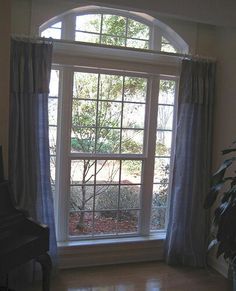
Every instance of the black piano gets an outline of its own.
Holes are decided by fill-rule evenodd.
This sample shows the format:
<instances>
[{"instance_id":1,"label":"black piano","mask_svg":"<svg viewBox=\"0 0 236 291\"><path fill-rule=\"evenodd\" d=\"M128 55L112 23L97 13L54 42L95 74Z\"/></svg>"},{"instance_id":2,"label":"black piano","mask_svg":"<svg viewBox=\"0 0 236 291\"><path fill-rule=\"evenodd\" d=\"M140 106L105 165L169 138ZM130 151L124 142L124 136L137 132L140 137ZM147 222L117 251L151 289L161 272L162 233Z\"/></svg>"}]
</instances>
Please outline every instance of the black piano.
<instances>
[{"instance_id":1,"label":"black piano","mask_svg":"<svg viewBox=\"0 0 236 291\"><path fill-rule=\"evenodd\" d=\"M3 175L2 151L0 145L0 276L6 278L6 282L5 286L1 286L0 289L2 291L8 290L8 273L15 268L33 259L40 263L42 268L42 291L50 291L50 279L51 261L49 256L47 253L49 249L49 231L48 227L37 223L27 216L25 211L21 211L15 208L12 202L10 192L8 181L4 180Z\"/></svg>"}]
</instances>

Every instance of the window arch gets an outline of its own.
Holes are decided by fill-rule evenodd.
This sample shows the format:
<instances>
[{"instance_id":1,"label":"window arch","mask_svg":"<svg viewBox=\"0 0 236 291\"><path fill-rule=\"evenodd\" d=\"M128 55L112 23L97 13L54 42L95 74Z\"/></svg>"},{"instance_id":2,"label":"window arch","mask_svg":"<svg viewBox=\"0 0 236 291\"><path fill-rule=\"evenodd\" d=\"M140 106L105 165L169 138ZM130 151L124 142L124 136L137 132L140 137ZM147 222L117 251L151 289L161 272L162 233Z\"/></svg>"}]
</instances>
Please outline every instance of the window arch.
<instances>
[{"instance_id":1,"label":"window arch","mask_svg":"<svg viewBox=\"0 0 236 291\"><path fill-rule=\"evenodd\" d=\"M144 13L133 12L116 9L94 6L85 6L65 13L47 22L40 26L40 35L44 37L51 37L57 39L61 39L100 44L133 48L154 50L175 53L188 53L188 46L184 40L173 30L168 26L162 22Z\"/></svg>"}]
</instances>

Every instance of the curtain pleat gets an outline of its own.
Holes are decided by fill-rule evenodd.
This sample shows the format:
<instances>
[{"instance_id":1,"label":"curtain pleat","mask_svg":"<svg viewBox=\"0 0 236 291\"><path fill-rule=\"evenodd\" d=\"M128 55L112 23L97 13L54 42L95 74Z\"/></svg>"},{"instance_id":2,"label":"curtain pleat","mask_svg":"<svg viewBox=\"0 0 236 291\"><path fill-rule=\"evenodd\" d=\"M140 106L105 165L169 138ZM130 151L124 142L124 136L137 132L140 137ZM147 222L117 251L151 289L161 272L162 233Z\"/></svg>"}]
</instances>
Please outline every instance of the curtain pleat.
<instances>
[{"instance_id":1,"label":"curtain pleat","mask_svg":"<svg viewBox=\"0 0 236 291\"><path fill-rule=\"evenodd\" d=\"M165 254L167 263L174 265L187 265L201 267L205 265L206 250L207 242L207 235L209 224L208 214L203 208L204 199L209 190L211 167L212 123L212 115L214 94L215 78L215 68L216 66L214 62L198 60L183 60L180 81L177 114L177 124L174 155L173 174L170 195L170 201L169 220L165 245Z\"/></svg>"}]
</instances>

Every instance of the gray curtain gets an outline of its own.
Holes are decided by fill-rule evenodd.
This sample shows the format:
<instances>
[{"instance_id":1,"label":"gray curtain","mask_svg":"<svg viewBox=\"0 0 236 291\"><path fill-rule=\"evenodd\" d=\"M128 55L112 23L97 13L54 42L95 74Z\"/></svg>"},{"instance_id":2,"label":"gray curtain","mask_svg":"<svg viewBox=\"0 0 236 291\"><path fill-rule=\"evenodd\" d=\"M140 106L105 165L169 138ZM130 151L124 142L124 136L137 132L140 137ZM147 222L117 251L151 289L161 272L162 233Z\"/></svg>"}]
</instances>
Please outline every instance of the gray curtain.
<instances>
[{"instance_id":1,"label":"gray curtain","mask_svg":"<svg viewBox=\"0 0 236 291\"><path fill-rule=\"evenodd\" d=\"M52 56L52 43L26 40L18 40L14 39L11 43L11 73L10 96L9 157L9 179L13 194L16 206L27 211L31 217L42 223L47 224L50 229L50 255L55 265L57 252L54 219L53 200L50 182L48 124L48 99L50 75Z\"/></svg>"},{"instance_id":2,"label":"gray curtain","mask_svg":"<svg viewBox=\"0 0 236 291\"><path fill-rule=\"evenodd\" d=\"M186 59L182 61L182 68L180 80L177 115L177 123L174 158L173 175L170 194L171 196L170 201L169 220L165 245L165 253L167 263L175 265L187 265L201 267L205 265L208 225L209 221L206 212L203 208L204 199L209 189L211 166L212 118L215 78L215 62L200 60L188 60Z\"/></svg>"}]
</instances>

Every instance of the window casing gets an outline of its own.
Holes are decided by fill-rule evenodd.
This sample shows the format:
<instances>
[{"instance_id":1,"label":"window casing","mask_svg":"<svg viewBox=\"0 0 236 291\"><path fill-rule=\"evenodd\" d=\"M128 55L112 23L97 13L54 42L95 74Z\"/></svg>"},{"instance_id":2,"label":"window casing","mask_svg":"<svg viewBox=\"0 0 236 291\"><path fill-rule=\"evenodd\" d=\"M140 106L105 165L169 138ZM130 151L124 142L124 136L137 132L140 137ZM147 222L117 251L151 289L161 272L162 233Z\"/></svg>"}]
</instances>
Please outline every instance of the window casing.
<instances>
[{"instance_id":1,"label":"window casing","mask_svg":"<svg viewBox=\"0 0 236 291\"><path fill-rule=\"evenodd\" d=\"M82 57L71 57L70 63L60 62L61 56L58 57L52 71L49 104L49 122L51 157L51 171L56 210L57 234L59 241L106 238L110 237L114 238L149 235L155 231L165 231L168 212L168 187L171 177L171 161L174 127L175 106L178 83L178 75L174 69L168 74L157 64L144 68L137 52L137 60L135 68L120 57L116 55L115 60L109 59L109 67L102 55L93 60L95 65L90 64L81 66L77 63ZM74 39L76 32L76 21L78 14L67 15L48 26L49 32L66 39ZM159 47L153 39L154 32L160 29L149 23L149 48ZM160 37L159 48L163 41L173 51L181 51L164 37ZM121 14L128 24L131 15L124 12ZM44 25L41 31L41 35L48 35ZM103 13L112 14L112 10L102 9ZM111 47L111 55L115 48ZM116 62L120 58L119 66Z\"/></svg>"}]
</instances>

